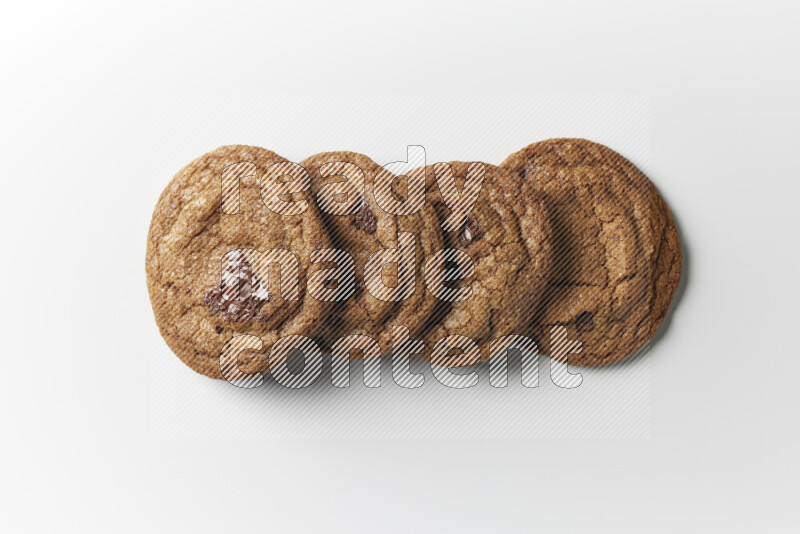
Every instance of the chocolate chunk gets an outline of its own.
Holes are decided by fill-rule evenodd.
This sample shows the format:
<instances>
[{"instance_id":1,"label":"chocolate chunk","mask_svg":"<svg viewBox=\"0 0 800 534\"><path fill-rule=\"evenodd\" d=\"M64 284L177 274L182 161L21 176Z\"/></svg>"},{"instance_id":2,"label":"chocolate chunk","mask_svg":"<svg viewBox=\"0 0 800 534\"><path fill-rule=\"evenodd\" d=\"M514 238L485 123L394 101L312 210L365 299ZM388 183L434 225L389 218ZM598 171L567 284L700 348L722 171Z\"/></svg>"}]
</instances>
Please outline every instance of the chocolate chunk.
<instances>
[{"instance_id":1,"label":"chocolate chunk","mask_svg":"<svg viewBox=\"0 0 800 534\"><path fill-rule=\"evenodd\" d=\"M377 229L377 218L367 205L366 203L362 202L359 208L354 215L354 225L358 228L369 234L374 234Z\"/></svg>"},{"instance_id":2,"label":"chocolate chunk","mask_svg":"<svg viewBox=\"0 0 800 534\"><path fill-rule=\"evenodd\" d=\"M458 276L459 268L460 266L458 262L447 258L444 262L444 271L445 275L450 276Z\"/></svg>"},{"instance_id":3,"label":"chocolate chunk","mask_svg":"<svg viewBox=\"0 0 800 534\"><path fill-rule=\"evenodd\" d=\"M575 321L576 328L581 332L587 332L593 330L595 325L593 318L593 313L585 311L578 315Z\"/></svg>"},{"instance_id":4,"label":"chocolate chunk","mask_svg":"<svg viewBox=\"0 0 800 534\"><path fill-rule=\"evenodd\" d=\"M480 238L480 232L477 221L472 218L468 218L465 223L459 236L462 246L466 247L475 241Z\"/></svg>"},{"instance_id":5,"label":"chocolate chunk","mask_svg":"<svg viewBox=\"0 0 800 534\"><path fill-rule=\"evenodd\" d=\"M224 329L222 326L218 325L215 328L215 330L217 334L221 334L222 333Z\"/></svg>"},{"instance_id":6,"label":"chocolate chunk","mask_svg":"<svg viewBox=\"0 0 800 534\"><path fill-rule=\"evenodd\" d=\"M205 294L203 302L207 307L211 315L222 314L224 320L230 322L244 322L256 319L264 321L268 318L264 314L259 312L264 302L269 301L269 294L240 251L233 251L226 256L222 274L219 283L213 287ZM221 332L221 327L217 326L217 333Z\"/></svg>"},{"instance_id":7,"label":"chocolate chunk","mask_svg":"<svg viewBox=\"0 0 800 534\"><path fill-rule=\"evenodd\" d=\"M219 284L208 291L204 297L204 304L208 307L210 315L216 315L222 311L222 290Z\"/></svg>"}]
</instances>

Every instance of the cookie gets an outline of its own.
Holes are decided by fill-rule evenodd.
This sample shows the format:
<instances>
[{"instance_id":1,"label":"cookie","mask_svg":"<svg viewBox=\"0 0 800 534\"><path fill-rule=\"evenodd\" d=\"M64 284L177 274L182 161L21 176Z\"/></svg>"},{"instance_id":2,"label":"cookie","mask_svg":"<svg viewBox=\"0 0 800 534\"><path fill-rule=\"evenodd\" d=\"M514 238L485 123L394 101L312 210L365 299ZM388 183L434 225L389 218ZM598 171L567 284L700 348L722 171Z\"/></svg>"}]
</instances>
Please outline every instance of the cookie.
<instances>
[{"instance_id":1,"label":"cookie","mask_svg":"<svg viewBox=\"0 0 800 534\"><path fill-rule=\"evenodd\" d=\"M435 209L445 233L445 246L457 252L448 254L444 271L459 278L443 284L454 294L461 293L456 300L442 300L421 337L426 346L426 358L438 364L453 367L472 364L489 356L488 345L492 340L507 335L527 334L526 327L544 289L552 262L551 231L548 214L544 201L518 176L496 166L480 163L452 162L448 164L440 163L412 172L412 176L425 175L428 200ZM449 220L458 210L449 209L443 191L449 187L443 180L450 172L455 181L455 187L464 195L468 173L474 178L483 175L483 182L474 205L465 218ZM461 346L462 352L435 352L434 347L439 340L454 335L470 337L479 350L471 354ZM474 267L472 272L461 270L453 254L469 259Z\"/></svg>"},{"instance_id":2,"label":"cookie","mask_svg":"<svg viewBox=\"0 0 800 534\"><path fill-rule=\"evenodd\" d=\"M621 360L637 351L653 336L666 314L679 283L681 271L681 246L671 213L652 182L629 161L605 146L582 139L553 139L533 144L510 156L500 165L521 177L546 199L551 215L554 237L554 265L540 309L533 322L533 330L545 351L578 366L599 366Z\"/></svg>"},{"instance_id":3,"label":"cookie","mask_svg":"<svg viewBox=\"0 0 800 534\"><path fill-rule=\"evenodd\" d=\"M262 357L280 337L292 335L313 336L332 304L311 297L306 281L311 251L332 246L320 214L308 190L308 178L300 168L274 153L261 148L237 145L221 147L197 159L178 172L159 198L152 219L148 239L146 263L147 284L156 321L163 337L178 357L192 369L212 378L222 378L219 359L221 351L234 335L252 335L261 339L261 351L248 351L239 357L239 367L243 372L269 371L269 358ZM281 266L269 263L263 254L272 254Z\"/></svg>"},{"instance_id":4,"label":"cookie","mask_svg":"<svg viewBox=\"0 0 800 534\"><path fill-rule=\"evenodd\" d=\"M422 204L416 212L406 215L396 215L381 207L375 195L376 180L393 184L392 190L399 199L404 198L405 177L396 177L366 156L351 152L326 152L309 157L300 164L310 173L312 191L321 209L326 226L335 247L348 253L355 263L355 278L337 286L341 292L353 293L346 299L336 301L318 336L324 348L330 348L338 337L353 334L369 336L379 342L384 353L391 349L391 325L404 325L412 336L421 329L436 305L436 299L425 290L422 278L422 266L430 255L442 248L442 235L435 212L430 205ZM413 254L413 261L396 263L396 267L373 273L364 272L369 265L379 267L375 254L382 250L398 249L402 237ZM380 276L393 291L383 288L374 280ZM413 236L413 249L408 236Z\"/></svg>"}]
</instances>

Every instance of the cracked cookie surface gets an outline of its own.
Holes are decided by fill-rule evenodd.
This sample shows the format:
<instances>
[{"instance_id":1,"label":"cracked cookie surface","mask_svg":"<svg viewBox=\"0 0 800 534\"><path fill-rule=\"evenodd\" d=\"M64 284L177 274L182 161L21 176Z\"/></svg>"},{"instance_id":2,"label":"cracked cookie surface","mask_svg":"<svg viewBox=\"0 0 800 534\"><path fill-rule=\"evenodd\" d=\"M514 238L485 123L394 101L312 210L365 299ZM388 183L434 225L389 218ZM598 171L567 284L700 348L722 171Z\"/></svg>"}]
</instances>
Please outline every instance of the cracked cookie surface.
<instances>
[{"instance_id":1,"label":"cracked cookie surface","mask_svg":"<svg viewBox=\"0 0 800 534\"><path fill-rule=\"evenodd\" d=\"M445 246L466 253L474 264L474 273L466 279L446 283L450 289L471 289L469 299L452 302L440 302L422 335L426 359L432 359L434 345L442 338L452 335L468 336L477 344L480 354L471 356L465 352L454 352L447 357L435 358L436 364L454 367L474 364L477 357L484 359L488 357L487 345L494 339L507 335L525 335L528 323L546 283L552 260L550 223L544 200L516 175L490 164L483 164L486 171L480 193L471 212L457 229L445 233ZM436 179L437 174L445 170L442 163L415 170L411 175L425 173L427 197L443 225L451 210L447 207ZM457 188L463 192L465 179L471 167L481 163L452 162L448 164L452 170Z\"/></svg>"},{"instance_id":2,"label":"cracked cookie surface","mask_svg":"<svg viewBox=\"0 0 800 534\"><path fill-rule=\"evenodd\" d=\"M533 322L533 330L541 347L549 354L567 358L570 364L582 366L598 366L619 361L640 349L655 333L665 316L679 283L681 271L681 248L672 215L652 182L630 162L609 148L583 139L553 139L535 143L508 157L501 165L528 182L546 199L551 215L554 239L554 266L540 307ZM567 340L581 342L580 350L564 342L564 331L554 332L552 327L564 327Z\"/></svg>"},{"instance_id":3,"label":"cracked cookie surface","mask_svg":"<svg viewBox=\"0 0 800 534\"><path fill-rule=\"evenodd\" d=\"M311 251L331 245L320 215L308 191L278 195L286 201L307 202L304 213L284 215L270 211L262 200L259 183L268 167L287 160L270 151L256 147L237 145L221 147L195 160L177 173L159 198L152 219L148 239L146 263L147 284L156 321L164 340L181 360L196 371L213 378L222 378L218 359L223 346L235 335L247 334L260 337L264 345L261 354L250 352L239 357L239 367L243 372L268 371L267 359L263 356L279 337L290 335L313 336L331 304L310 297L306 284L306 273ZM285 299L275 266L269 266L269 280L261 280L241 250L265 251L269 249L285 249L295 255L298 261L299 299ZM231 204L231 212L222 213L223 193L222 170L241 163L239 201ZM234 190L226 187L225 196L229 199ZM279 277L285 278L288 274L282 270Z\"/></svg>"},{"instance_id":4,"label":"cracked cookie surface","mask_svg":"<svg viewBox=\"0 0 800 534\"><path fill-rule=\"evenodd\" d=\"M365 155L344 151L315 154L300 163L311 174L311 188L321 208L323 218L335 247L347 252L355 261L355 279L344 284L354 286L353 296L335 303L318 336L323 346L329 349L338 337L353 334L365 335L377 340L385 353L391 347L391 325L404 325L413 336L421 329L436 304L436 299L425 290L422 278L422 265L429 256L442 248L442 235L436 215L431 206L425 203L416 213L408 215L395 215L383 210L375 199L374 188L376 178L393 181L394 189L401 198L404 177L396 177ZM364 285L365 276L364 269L371 256L380 250L398 248L400 233L413 233L415 244L414 270L409 283L414 284L413 293L406 299L399 301L377 298ZM388 269L384 276L387 285L396 286L401 278L405 279L398 270Z\"/></svg>"}]
</instances>

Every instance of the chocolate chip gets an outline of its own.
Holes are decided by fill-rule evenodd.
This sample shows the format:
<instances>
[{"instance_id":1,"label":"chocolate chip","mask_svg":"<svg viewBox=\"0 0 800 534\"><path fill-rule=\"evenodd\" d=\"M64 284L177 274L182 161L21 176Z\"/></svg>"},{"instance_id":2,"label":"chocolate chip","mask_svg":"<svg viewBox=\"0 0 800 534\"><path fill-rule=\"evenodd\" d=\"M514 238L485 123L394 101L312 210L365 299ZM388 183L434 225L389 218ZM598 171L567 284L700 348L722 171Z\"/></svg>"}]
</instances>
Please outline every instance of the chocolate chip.
<instances>
[{"instance_id":1,"label":"chocolate chip","mask_svg":"<svg viewBox=\"0 0 800 534\"><path fill-rule=\"evenodd\" d=\"M264 302L269 301L269 295L243 255L240 253L227 261L223 269L223 274L218 284L206 292L203 302L207 307L211 315L222 314L224 320L230 322L244 322L254 319L265 320L264 314L258 313ZM217 333L221 333L222 327L217 326Z\"/></svg>"},{"instance_id":2,"label":"chocolate chip","mask_svg":"<svg viewBox=\"0 0 800 534\"><path fill-rule=\"evenodd\" d=\"M459 287L461 275L462 266L456 261L445 258L443 266L443 273L447 278L443 281L443 285L448 288L455 289ZM456 278L453 280L447 280L451 277Z\"/></svg>"},{"instance_id":3,"label":"chocolate chip","mask_svg":"<svg viewBox=\"0 0 800 534\"><path fill-rule=\"evenodd\" d=\"M220 285L217 285L209 290L204 297L204 304L208 307L210 315L217 315L223 310L222 301L222 290Z\"/></svg>"},{"instance_id":4,"label":"chocolate chip","mask_svg":"<svg viewBox=\"0 0 800 534\"><path fill-rule=\"evenodd\" d=\"M358 228L369 234L374 234L377 229L377 218L367 205L366 203L362 202L360 206L354 215L354 225Z\"/></svg>"},{"instance_id":5,"label":"chocolate chip","mask_svg":"<svg viewBox=\"0 0 800 534\"><path fill-rule=\"evenodd\" d=\"M353 297L357 298L363 293L364 287L363 283L358 279L356 279L354 283L354 290Z\"/></svg>"},{"instance_id":6,"label":"chocolate chip","mask_svg":"<svg viewBox=\"0 0 800 534\"><path fill-rule=\"evenodd\" d=\"M595 325L594 326L593 313L591 312L585 311L579 314L575 320L575 324L577 329L582 332L587 332L593 330Z\"/></svg>"},{"instance_id":7,"label":"chocolate chip","mask_svg":"<svg viewBox=\"0 0 800 534\"><path fill-rule=\"evenodd\" d=\"M215 328L215 330L217 334L221 334L222 333L224 329L222 326L218 325Z\"/></svg>"},{"instance_id":8,"label":"chocolate chip","mask_svg":"<svg viewBox=\"0 0 800 534\"><path fill-rule=\"evenodd\" d=\"M334 278L327 278L322 284L325 289L329 289L338 287L338 280Z\"/></svg>"},{"instance_id":9,"label":"chocolate chip","mask_svg":"<svg viewBox=\"0 0 800 534\"><path fill-rule=\"evenodd\" d=\"M475 241L480 238L480 232L477 221L472 218L468 218L463 227L459 236L462 246L466 247Z\"/></svg>"}]
</instances>

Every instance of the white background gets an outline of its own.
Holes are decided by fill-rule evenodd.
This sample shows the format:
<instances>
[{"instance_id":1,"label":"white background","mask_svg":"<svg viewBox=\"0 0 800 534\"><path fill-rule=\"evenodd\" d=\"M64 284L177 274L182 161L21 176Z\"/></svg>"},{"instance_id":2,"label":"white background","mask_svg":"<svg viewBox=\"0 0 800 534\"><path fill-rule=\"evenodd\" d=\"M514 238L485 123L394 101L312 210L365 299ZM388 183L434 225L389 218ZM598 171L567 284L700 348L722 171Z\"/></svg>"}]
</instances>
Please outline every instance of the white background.
<instances>
[{"instance_id":1,"label":"white background","mask_svg":"<svg viewBox=\"0 0 800 534\"><path fill-rule=\"evenodd\" d=\"M246 529L311 532L588 531L596 532L797 531L796 504L798 498L797 417L797 241L798 8L789 3L667 2L559 2L529 4L452 2L252 4L71 4L5 7L0 22L0 130L5 192L3 210L3 383L0 389L0 528L13 532L149 530L195 532ZM266 428L277 405L302 415L292 398L266 395L239 405L242 411L264 410L258 427L199 434L209 397L234 405L226 389L187 370L167 352L155 331L144 282L145 236L155 198L176 168L220 143L249 142L270 148L292 159L335 148L359 149L382 163L402 158L405 143L425 144L433 160L463 158L496 162L529 142L552 135L584 136L610 145L635 161L656 182L676 215L685 248L685 284L668 329L640 363L647 366L646 432L633 439L358 439L270 438ZM281 129L266 124L261 134L244 108L278 93L309 105L277 115ZM409 102L428 93L460 97L420 97L421 106L389 111L380 106L341 109L340 120L352 122L339 133L328 112L314 125L312 112L326 102ZM577 113L555 121L542 95L556 95L552 109L561 109L572 95L643 95L629 98L574 96ZM452 126L431 120L430 103L437 100L483 104L441 114ZM535 416L544 388L525 406L497 405ZM162 394L162 370L176 381L173 398ZM644 123L630 110L645 101L649 116ZM175 140L159 137L160 127L184 134ZM527 99L534 104L524 110L508 104Z\"/></svg>"}]
</instances>

